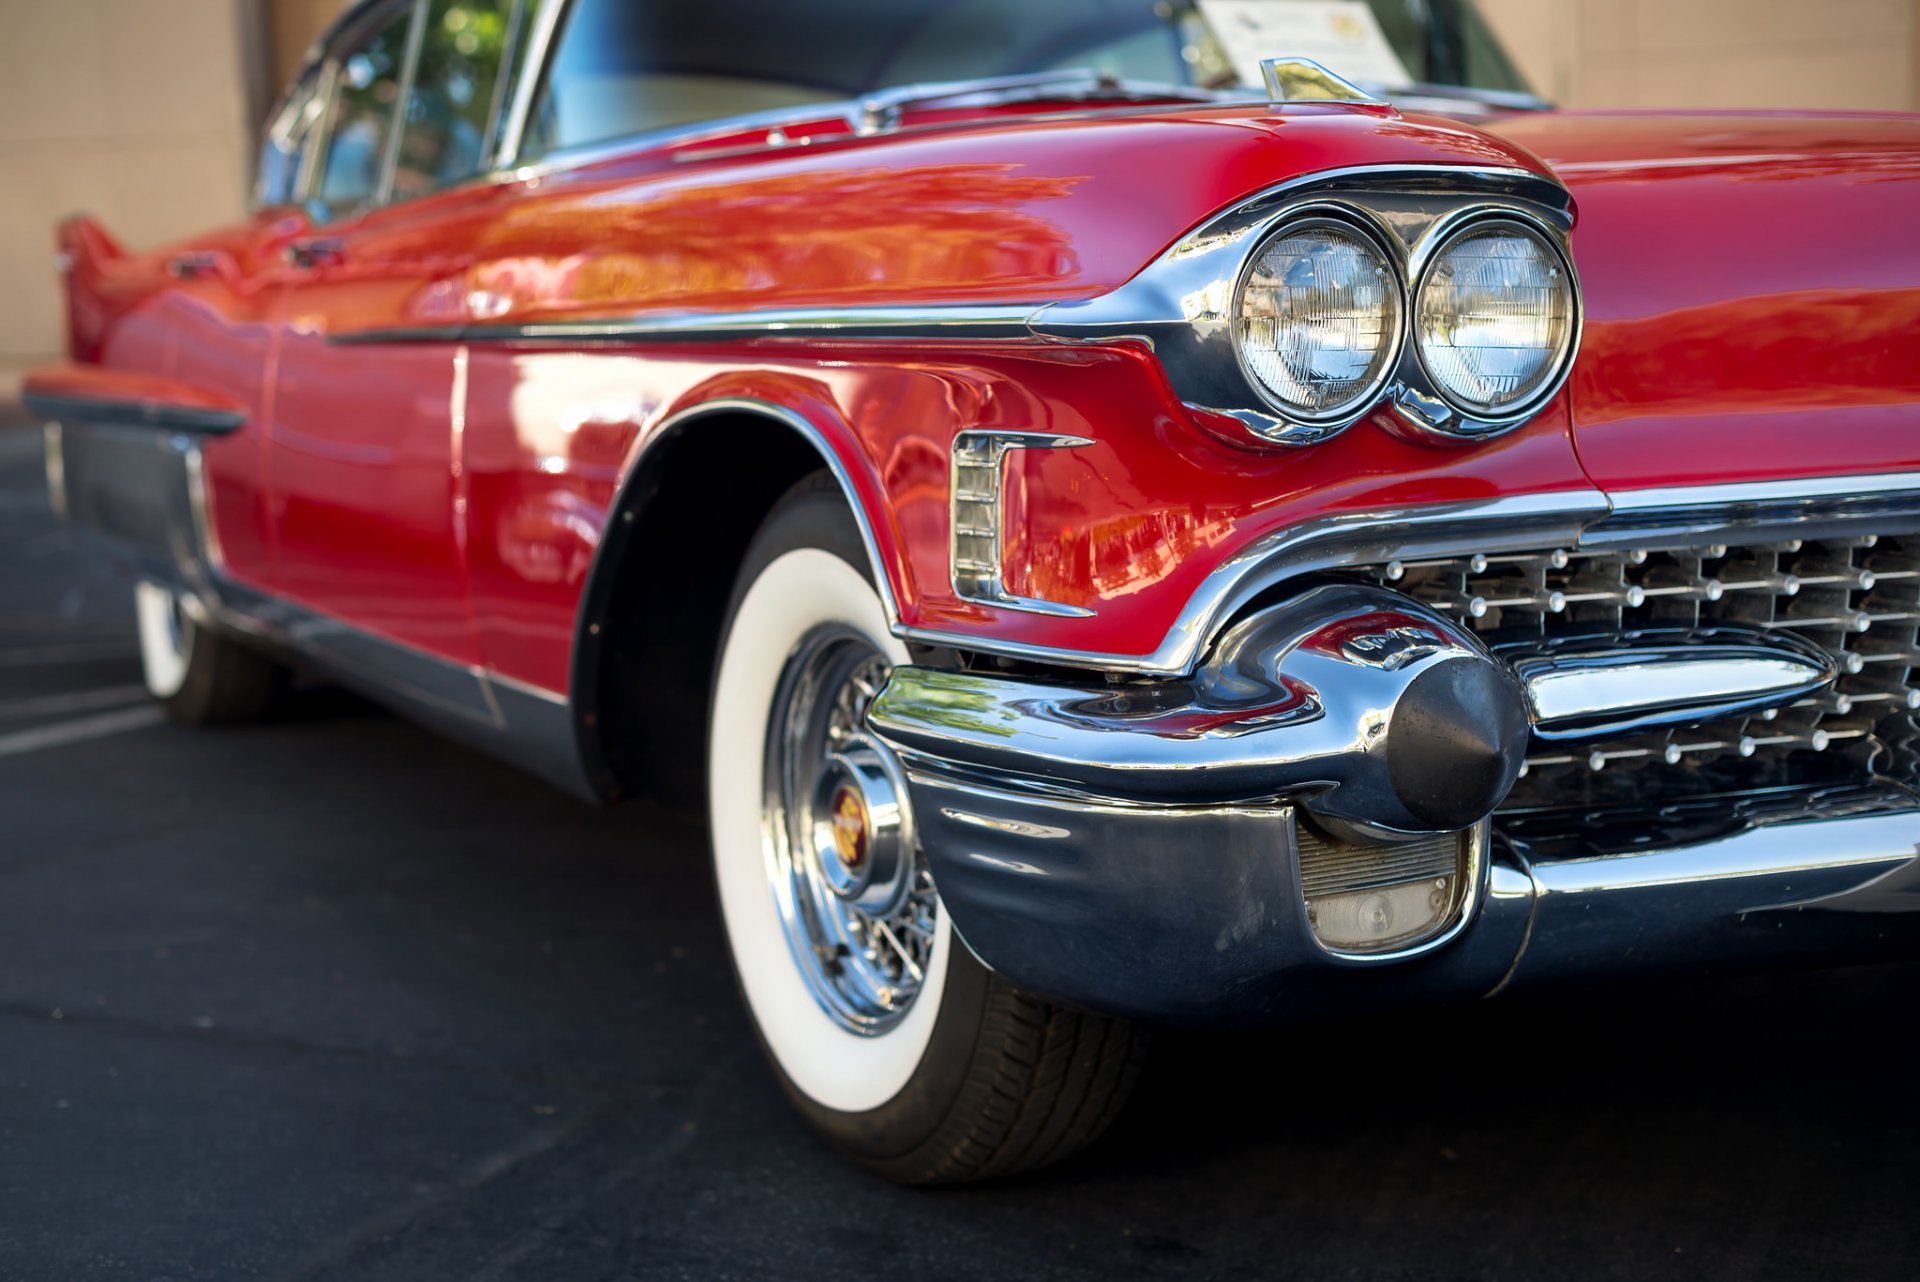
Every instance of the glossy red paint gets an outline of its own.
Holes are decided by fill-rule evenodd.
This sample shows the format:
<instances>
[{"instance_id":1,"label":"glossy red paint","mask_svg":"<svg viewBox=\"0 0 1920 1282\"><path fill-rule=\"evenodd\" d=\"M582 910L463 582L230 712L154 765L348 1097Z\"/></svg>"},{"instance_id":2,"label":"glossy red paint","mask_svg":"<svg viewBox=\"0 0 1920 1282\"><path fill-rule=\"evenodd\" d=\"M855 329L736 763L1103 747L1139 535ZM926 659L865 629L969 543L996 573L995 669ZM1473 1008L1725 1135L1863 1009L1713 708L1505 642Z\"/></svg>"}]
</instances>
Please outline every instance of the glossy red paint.
<instances>
[{"instance_id":1,"label":"glossy red paint","mask_svg":"<svg viewBox=\"0 0 1920 1282\"><path fill-rule=\"evenodd\" d=\"M1250 192L1317 170L1381 165L1538 166L1526 154L1453 123L1326 107L1275 112L1219 108L1060 119L982 115L964 127L835 140L700 159L702 151L668 148L583 169L529 177L474 242L475 262L454 296L478 319L506 323L753 308L981 302L1042 303L1095 296L1124 282L1182 233ZM409 311L412 324L446 321L445 295L427 288Z\"/></svg>"},{"instance_id":2,"label":"glossy red paint","mask_svg":"<svg viewBox=\"0 0 1920 1282\"><path fill-rule=\"evenodd\" d=\"M244 404L224 392L186 384L159 376L99 366L75 364L36 369L23 379L22 390L26 396L98 402L137 411L160 409L245 413Z\"/></svg>"},{"instance_id":3,"label":"glossy red paint","mask_svg":"<svg viewBox=\"0 0 1920 1282\"><path fill-rule=\"evenodd\" d=\"M81 249L74 294L105 362L194 380L249 407L248 428L207 448L215 521L238 578L421 650L556 692L568 689L581 596L620 488L642 451L682 415L722 400L759 401L805 417L842 462L871 524L882 570L907 625L1063 649L1146 655L1158 646L1205 575L1259 538L1318 515L1506 495L1704 481L1914 467L1913 253L1859 236L1794 254L1796 229L1736 218L1754 181L1770 180L1768 205L1805 224L1866 207L1869 226L1912 224L1914 122L1680 122L1618 117L1543 117L1504 124L1505 140L1455 123L1364 109L1313 108L914 117L899 134L860 138L825 120L804 147L745 147L765 135L715 138L464 187L324 229L337 242L318 266L289 266L284 249L316 230L285 213L192 244L215 264L200 280L168 279L163 254L128 259L103 244ZM1542 168L1529 147L1561 160L1583 206L1575 246L1589 300L1588 342L1571 388L1520 431L1474 447L1419 445L1373 416L1328 443L1299 451L1233 444L1194 422L1144 347L1018 341L827 342L792 338L694 345L330 343L374 330L789 308L993 302L1032 306L1109 291L1214 212L1276 183L1323 170L1402 165ZM1084 620L1007 611L957 600L948 574L948 453L954 433L975 427L1088 436L1084 449L1018 451L1008 464L1007 585L1016 592L1093 610Z\"/></svg>"},{"instance_id":4,"label":"glossy red paint","mask_svg":"<svg viewBox=\"0 0 1920 1282\"><path fill-rule=\"evenodd\" d=\"M1834 114L1677 116L1595 113L1509 118L1497 131L1545 157L1576 196L1582 217L1573 247L1586 295L1587 330L1572 384L1575 433L1581 461L1599 486L1618 489L1898 471L1920 467L1920 252L1908 230L1920 223L1920 118Z\"/></svg>"}]
</instances>

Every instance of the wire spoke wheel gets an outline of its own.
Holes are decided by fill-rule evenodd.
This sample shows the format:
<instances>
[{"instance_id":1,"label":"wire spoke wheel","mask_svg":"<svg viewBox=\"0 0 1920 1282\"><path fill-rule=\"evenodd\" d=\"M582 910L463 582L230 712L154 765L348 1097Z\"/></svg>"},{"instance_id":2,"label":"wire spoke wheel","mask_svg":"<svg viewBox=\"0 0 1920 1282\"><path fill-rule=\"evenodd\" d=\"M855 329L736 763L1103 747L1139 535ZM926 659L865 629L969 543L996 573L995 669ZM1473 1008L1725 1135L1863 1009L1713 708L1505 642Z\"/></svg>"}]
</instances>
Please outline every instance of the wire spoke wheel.
<instances>
[{"instance_id":1,"label":"wire spoke wheel","mask_svg":"<svg viewBox=\"0 0 1920 1282\"><path fill-rule=\"evenodd\" d=\"M840 763L857 751L892 773L864 736L865 713L885 683L891 664L863 635L831 624L808 633L790 658L778 684L767 735L765 821L770 844L770 874L789 948L815 1000L841 1027L867 1036L883 1032L904 1016L918 994L931 965L939 906L931 878L908 830L893 835L904 846L895 865L882 868L873 852L860 847L880 810L879 822L901 823L904 786L889 776L881 786L892 795L876 806L867 790L830 786L848 769Z\"/></svg>"}]
</instances>

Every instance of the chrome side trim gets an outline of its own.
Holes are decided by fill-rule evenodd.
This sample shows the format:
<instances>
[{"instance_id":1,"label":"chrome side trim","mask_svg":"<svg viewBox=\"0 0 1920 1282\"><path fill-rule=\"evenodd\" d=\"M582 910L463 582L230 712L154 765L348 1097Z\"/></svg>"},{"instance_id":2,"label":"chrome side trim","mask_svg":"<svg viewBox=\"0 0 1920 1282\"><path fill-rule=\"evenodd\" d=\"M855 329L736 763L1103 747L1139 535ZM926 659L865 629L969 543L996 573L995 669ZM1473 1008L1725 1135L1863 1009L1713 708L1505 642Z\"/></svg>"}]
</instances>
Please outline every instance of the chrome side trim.
<instances>
[{"instance_id":1,"label":"chrome side trim","mask_svg":"<svg viewBox=\"0 0 1920 1282\"><path fill-rule=\"evenodd\" d=\"M504 690L525 698L560 707L568 706L568 696L563 692L556 692L506 675L488 666L483 671L484 679L497 690Z\"/></svg>"},{"instance_id":2,"label":"chrome side trim","mask_svg":"<svg viewBox=\"0 0 1920 1282\"><path fill-rule=\"evenodd\" d=\"M1028 321L1043 303L998 305L906 305L894 307L769 309L722 313L674 313L579 321L379 328L328 335L327 342L337 345L438 342L519 343L554 342L616 344L659 342L709 342L786 337L840 340L847 339L1031 339Z\"/></svg>"},{"instance_id":3,"label":"chrome side trim","mask_svg":"<svg viewBox=\"0 0 1920 1282\"><path fill-rule=\"evenodd\" d=\"M964 600L1014 610L1069 618L1092 617L1094 610L1012 594L1003 582L1004 460L1010 451L1029 449L1069 449L1094 444L1089 438L1043 433L968 429L956 435L951 448L949 556L950 576L955 593Z\"/></svg>"},{"instance_id":4,"label":"chrome side trim","mask_svg":"<svg viewBox=\"0 0 1920 1282\"><path fill-rule=\"evenodd\" d=\"M1700 543L1823 538L1857 521L1872 520L1880 534L1920 528L1920 471L1612 491L1609 495L1614 511L1586 534L1587 547L1629 547L1691 538Z\"/></svg>"},{"instance_id":5,"label":"chrome side trim","mask_svg":"<svg viewBox=\"0 0 1920 1282\"><path fill-rule=\"evenodd\" d=\"M186 450L183 460L186 475L190 517L206 567L212 573L224 573L226 561L212 514L202 450L196 447Z\"/></svg>"},{"instance_id":6,"label":"chrome side trim","mask_svg":"<svg viewBox=\"0 0 1920 1282\"><path fill-rule=\"evenodd\" d=\"M728 413L747 413L777 421L802 436L820 455L841 490L857 526L891 628L899 635L899 608L869 513L848 466L822 430L803 415L782 405L753 398L733 397L702 402L678 411L652 426L632 459L608 512L624 511L632 478L642 473L647 454L676 431L701 418ZM582 615L576 631L584 637L589 621L586 616L593 593L582 593Z\"/></svg>"},{"instance_id":7,"label":"chrome side trim","mask_svg":"<svg viewBox=\"0 0 1920 1282\"><path fill-rule=\"evenodd\" d=\"M49 504L56 519L64 524L70 519L65 473L62 428L58 422L47 422L43 429L43 453Z\"/></svg>"},{"instance_id":8,"label":"chrome side trim","mask_svg":"<svg viewBox=\"0 0 1920 1282\"><path fill-rule=\"evenodd\" d=\"M412 93L417 75L420 52L424 43L428 0L407 0L411 7L393 116L389 123L379 175L370 206L377 208L391 203L402 144L408 127Z\"/></svg>"},{"instance_id":9,"label":"chrome side trim","mask_svg":"<svg viewBox=\"0 0 1920 1282\"><path fill-rule=\"evenodd\" d=\"M567 7L566 0L535 0L539 10L530 17L530 39L524 40L525 53L507 115L502 122L495 160L496 169L509 170L518 161L524 142L526 128L537 94L543 83L554 40Z\"/></svg>"},{"instance_id":10,"label":"chrome side trim","mask_svg":"<svg viewBox=\"0 0 1920 1282\"><path fill-rule=\"evenodd\" d=\"M22 403L28 411L46 421L121 427L148 428L163 432L209 435L220 435L238 430L245 422L244 412L173 405L156 402L41 394L29 390L22 394Z\"/></svg>"}]
</instances>

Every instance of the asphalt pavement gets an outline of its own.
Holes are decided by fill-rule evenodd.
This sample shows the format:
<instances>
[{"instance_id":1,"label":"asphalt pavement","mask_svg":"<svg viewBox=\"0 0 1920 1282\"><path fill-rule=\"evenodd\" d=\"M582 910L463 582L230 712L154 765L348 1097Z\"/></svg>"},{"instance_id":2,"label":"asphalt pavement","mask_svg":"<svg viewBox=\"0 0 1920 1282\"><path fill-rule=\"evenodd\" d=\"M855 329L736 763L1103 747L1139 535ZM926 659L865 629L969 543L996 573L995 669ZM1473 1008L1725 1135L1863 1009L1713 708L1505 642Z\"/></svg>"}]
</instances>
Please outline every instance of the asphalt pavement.
<instances>
[{"instance_id":1,"label":"asphalt pavement","mask_svg":"<svg viewBox=\"0 0 1920 1282\"><path fill-rule=\"evenodd\" d=\"M790 1114L761 1063L727 971L699 827L649 809L595 810L351 698L317 688L273 725L198 733L163 724L139 698L126 581L79 555L46 509L36 434L0 429L0 1279L168 1279L1188 1279L1912 1278L1920 1274L1920 1115L1913 1104L1920 965L1626 988L1313 1026L1261 1037L1164 1037L1144 1087L1109 1139L1069 1165L996 1187L924 1193L891 1188L835 1160Z\"/></svg>"}]
</instances>

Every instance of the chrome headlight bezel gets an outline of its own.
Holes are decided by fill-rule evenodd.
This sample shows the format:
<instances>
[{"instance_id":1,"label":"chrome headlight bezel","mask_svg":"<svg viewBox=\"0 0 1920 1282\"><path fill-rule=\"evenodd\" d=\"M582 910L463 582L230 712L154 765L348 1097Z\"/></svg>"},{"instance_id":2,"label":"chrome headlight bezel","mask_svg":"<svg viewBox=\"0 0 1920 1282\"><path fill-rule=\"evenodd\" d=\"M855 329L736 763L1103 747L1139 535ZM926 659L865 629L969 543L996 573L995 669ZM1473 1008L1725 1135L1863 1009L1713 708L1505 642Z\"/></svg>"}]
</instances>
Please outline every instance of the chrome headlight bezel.
<instances>
[{"instance_id":1,"label":"chrome headlight bezel","mask_svg":"<svg viewBox=\"0 0 1920 1282\"><path fill-rule=\"evenodd\" d=\"M1266 228L1242 261L1230 295L1228 329L1234 358L1248 387L1279 419L1267 436L1298 445L1328 438L1356 422L1377 406L1402 363L1410 331L1410 302L1406 281L1406 262L1389 235L1358 207L1331 202L1298 207ZM1285 401L1254 370L1244 347L1242 303L1253 278L1274 243L1317 227L1329 228L1355 238L1372 250L1386 274L1390 311L1386 331L1385 357L1378 360L1378 369L1355 394L1334 407L1317 412Z\"/></svg>"},{"instance_id":2,"label":"chrome headlight bezel","mask_svg":"<svg viewBox=\"0 0 1920 1282\"><path fill-rule=\"evenodd\" d=\"M1529 421L1557 395L1570 376L1583 325L1582 293L1565 235L1543 221L1513 209L1467 208L1437 222L1416 248L1408 294L1406 364L1394 407L1402 421L1418 430L1452 438L1470 440L1495 436ZM1469 237L1497 228L1512 229L1539 245L1556 264L1566 285L1569 311L1566 324L1550 363L1551 372L1524 398L1496 412L1451 392L1431 371L1426 350L1419 337L1421 299L1433 273L1449 249Z\"/></svg>"},{"instance_id":3,"label":"chrome headlight bezel","mask_svg":"<svg viewBox=\"0 0 1920 1282\"><path fill-rule=\"evenodd\" d=\"M1248 198L1191 231L1125 284L1096 298L1052 304L1028 320L1031 333L1068 342L1140 341L1152 350L1172 389L1204 429L1256 447L1320 444L1369 417L1395 433L1427 443L1473 443L1516 430L1543 410L1563 388L1576 360L1584 317L1582 292L1567 245L1574 219L1571 194L1548 175L1519 169L1394 164L1323 172L1293 179ZM1393 371L1375 393L1360 399L1335 416L1315 418L1276 403L1247 369L1236 344L1237 304L1242 282L1275 233L1317 215L1363 229L1387 249L1401 283L1401 338ZM1411 329L1418 290L1435 251L1455 233L1489 217L1514 220L1542 237L1565 266L1573 300L1573 322L1558 372L1525 404L1494 417L1463 410L1441 394L1417 355Z\"/></svg>"}]
</instances>

